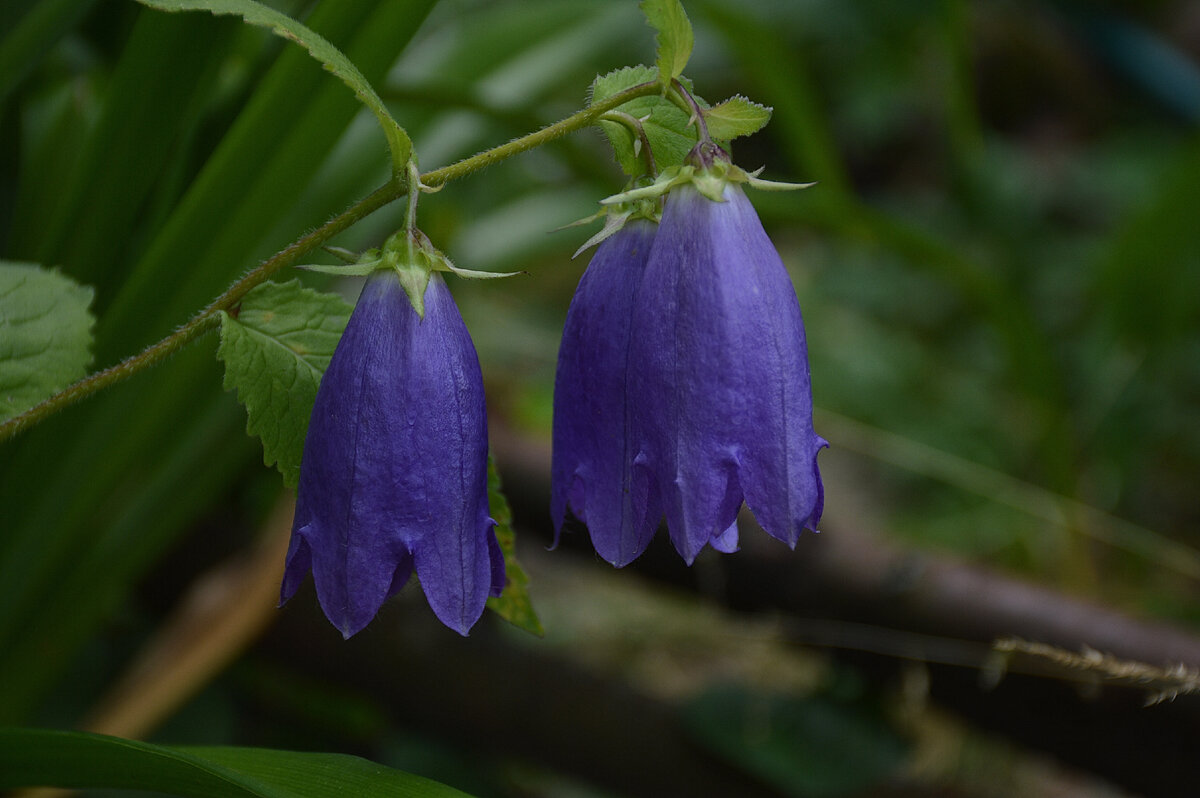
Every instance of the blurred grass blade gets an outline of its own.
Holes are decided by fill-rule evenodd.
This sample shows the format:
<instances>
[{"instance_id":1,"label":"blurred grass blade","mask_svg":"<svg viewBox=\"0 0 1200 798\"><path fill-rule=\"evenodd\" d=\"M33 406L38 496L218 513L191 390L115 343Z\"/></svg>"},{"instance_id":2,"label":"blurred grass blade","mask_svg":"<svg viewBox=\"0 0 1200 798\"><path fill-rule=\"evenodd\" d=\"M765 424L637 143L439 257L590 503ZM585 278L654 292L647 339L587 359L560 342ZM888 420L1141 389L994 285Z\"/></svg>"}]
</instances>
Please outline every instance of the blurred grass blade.
<instances>
[{"instance_id":1,"label":"blurred grass blade","mask_svg":"<svg viewBox=\"0 0 1200 798\"><path fill-rule=\"evenodd\" d=\"M96 0L41 0L32 5L12 30L0 42L0 102L4 98L51 48L87 11Z\"/></svg>"},{"instance_id":2,"label":"blurred grass blade","mask_svg":"<svg viewBox=\"0 0 1200 798\"><path fill-rule=\"evenodd\" d=\"M315 798L350 795L360 798L464 798L462 792L430 780L347 755L302 753L264 749L167 747L89 733L0 728L0 788L31 786L148 790L193 798Z\"/></svg>"},{"instance_id":3,"label":"blurred grass blade","mask_svg":"<svg viewBox=\"0 0 1200 798\"><path fill-rule=\"evenodd\" d=\"M205 115L220 92L220 77L241 34L249 32L229 19L167 15L133 7L137 18L112 72L101 89L94 89L96 108L76 124L87 132L67 174L48 176L30 166L21 175L31 196L46 196L40 203L48 209L42 217L22 213L15 224L22 226L35 260L59 265L80 282L97 285L97 313L102 317L106 306L136 263L145 239L147 217L159 215L150 208L163 179L190 150L198 127L206 122ZM51 157L63 161L68 142L54 142Z\"/></svg>"},{"instance_id":4,"label":"blurred grass blade","mask_svg":"<svg viewBox=\"0 0 1200 798\"><path fill-rule=\"evenodd\" d=\"M216 15L237 15L250 24L270 29L276 35L301 45L329 71L341 79L377 118L386 136L391 153L394 173L401 176L412 153L412 143L407 133L396 121L364 75L344 53L322 36L288 16L252 0L137 0L145 5L165 11L180 11L195 10L208 11Z\"/></svg>"},{"instance_id":5,"label":"blurred grass blade","mask_svg":"<svg viewBox=\"0 0 1200 798\"><path fill-rule=\"evenodd\" d=\"M210 343L200 343L138 379L109 391L10 442L0 462L0 500L8 523L0 547L0 723L27 718L95 629L122 601L131 584L204 507L253 465L255 444L243 435L244 419L231 398L220 394L220 374ZM115 298L97 325L96 358L107 364L164 335L209 301L257 259L279 249L303 230L345 207L327 196L302 209L293 207L359 110L358 102L297 48L281 51L215 149L162 226L138 231L147 243L128 280L96 289ZM370 79L381 80L426 14L433 0L389 0L375 3L322 3L307 18L309 25L340 45ZM188 56L177 50L160 53L159 69L172 70L173 61ZM277 223L292 213L302 227L276 231ZM221 108L205 112L224 130ZM106 201L98 186L96 202Z\"/></svg>"}]
</instances>

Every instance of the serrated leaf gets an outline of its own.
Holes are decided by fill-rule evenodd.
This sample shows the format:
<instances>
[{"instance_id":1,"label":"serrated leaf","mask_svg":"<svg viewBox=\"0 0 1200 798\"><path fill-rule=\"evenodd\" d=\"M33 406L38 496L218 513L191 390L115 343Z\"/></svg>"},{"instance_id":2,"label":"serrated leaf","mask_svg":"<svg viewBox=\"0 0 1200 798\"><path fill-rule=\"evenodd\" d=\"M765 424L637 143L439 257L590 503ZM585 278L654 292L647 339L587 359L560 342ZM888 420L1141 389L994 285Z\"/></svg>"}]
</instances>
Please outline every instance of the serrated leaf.
<instances>
[{"instance_id":1,"label":"serrated leaf","mask_svg":"<svg viewBox=\"0 0 1200 798\"><path fill-rule=\"evenodd\" d=\"M380 765L358 757L338 754L306 753L255 748L162 746L98 734L37 729L0 729L0 789L31 786L47 786L88 789L132 789L199 798L328 798L350 795L360 798L468 798L465 793L428 779Z\"/></svg>"},{"instance_id":2,"label":"serrated leaf","mask_svg":"<svg viewBox=\"0 0 1200 798\"><path fill-rule=\"evenodd\" d=\"M529 578L517 560L515 554L515 534L512 528L512 517L510 508L502 490L500 479L493 459L489 455L488 470L488 485L490 512L496 524L495 531L505 562L507 582L501 596L488 598L487 607L512 624L539 637L544 636L544 630L533 608L528 589Z\"/></svg>"},{"instance_id":3,"label":"serrated leaf","mask_svg":"<svg viewBox=\"0 0 1200 798\"><path fill-rule=\"evenodd\" d=\"M329 71L342 80L377 118L384 132L391 152L393 171L402 176L412 155L412 142L407 133L392 116L384 103L358 68L334 45L319 34L290 17L253 0L137 0L143 4L162 11L207 11L215 15L239 15L246 23L266 28L276 35L302 46Z\"/></svg>"},{"instance_id":4,"label":"serrated leaf","mask_svg":"<svg viewBox=\"0 0 1200 798\"><path fill-rule=\"evenodd\" d=\"M680 165L698 140L694 127L689 124L690 116L673 103L656 94L632 100L615 109L640 121L659 170ZM600 125L612 145L616 159L624 172L631 177L646 174L646 163L639 153L639 138L623 123L601 120ZM631 87L654 80L657 74L656 70L645 66L635 66L614 71L595 79L592 88L592 103L598 102Z\"/></svg>"},{"instance_id":5,"label":"serrated leaf","mask_svg":"<svg viewBox=\"0 0 1200 798\"><path fill-rule=\"evenodd\" d=\"M739 137L750 135L760 130L769 122L772 112L771 108L753 102L739 94L704 110L703 115L710 134L714 139L726 141Z\"/></svg>"},{"instance_id":6,"label":"serrated leaf","mask_svg":"<svg viewBox=\"0 0 1200 798\"><path fill-rule=\"evenodd\" d=\"M236 315L222 312L218 358L225 363L224 389L237 391L238 398L248 412L247 432L262 439L265 465L276 465L288 486L297 486L306 431L320 380L327 367L353 308L338 296L314 291L295 280L283 284L266 282L245 296Z\"/></svg>"},{"instance_id":7,"label":"serrated leaf","mask_svg":"<svg viewBox=\"0 0 1200 798\"><path fill-rule=\"evenodd\" d=\"M656 42L657 46L656 64L658 69L660 83L665 86L681 75L689 60L693 45L693 31L689 20L679 0L643 0L640 6L648 22L657 32Z\"/></svg>"},{"instance_id":8,"label":"serrated leaf","mask_svg":"<svg viewBox=\"0 0 1200 798\"><path fill-rule=\"evenodd\" d=\"M29 409L84 376L91 359L91 329L95 319L88 310L94 294L91 288L80 285L58 272L27 263L0 262L0 423Z\"/></svg>"}]
</instances>

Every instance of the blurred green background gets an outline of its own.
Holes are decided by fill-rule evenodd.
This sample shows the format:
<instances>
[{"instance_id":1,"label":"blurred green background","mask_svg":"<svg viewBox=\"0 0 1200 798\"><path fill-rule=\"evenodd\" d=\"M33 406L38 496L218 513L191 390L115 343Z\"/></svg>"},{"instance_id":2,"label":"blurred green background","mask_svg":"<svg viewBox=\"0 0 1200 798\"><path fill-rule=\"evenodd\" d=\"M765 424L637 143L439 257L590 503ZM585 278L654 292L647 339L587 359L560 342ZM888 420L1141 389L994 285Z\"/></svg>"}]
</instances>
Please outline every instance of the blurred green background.
<instances>
[{"instance_id":1,"label":"blurred green background","mask_svg":"<svg viewBox=\"0 0 1200 798\"><path fill-rule=\"evenodd\" d=\"M592 230L555 230L590 213L623 182L599 131L589 130L479 173L421 201L421 227L460 267L528 272L504 281L452 284L483 361L497 462L515 487L516 526L548 637L527 640L489 616L467 642L438 627L412 586L350 645L321 619L310 594L281 611L272 610L277 544L290 507L232 395L222 392L214 338L0 446L0 722L73 728L121 707L154 703L154 684L184 684L140 726L122 732L166 741L265 745L358 753L489 796L663 794L659 779L679 777L681 794L823 795L1048 795L1070 783L1093 794L1172 792L1172 785L1052 763L1018 729L1003 740L931 698L922 664L895 668L798 645L779 610L733 611L720 590L720 558L703 558L691 576L651 565L616 572L587 553L581 529L548 555L547 454L557 336L587 256L569 257ZM775 109L768 129L734 145L734 161L771 179L819 182L807 191L751 196L790 270L805 314L826 479L825 538L849 527L904 549L943 552L1082 600L1194 628L1199 559L1200 395L1200 10L1194 2L692 0L696 47L687 74L709 102L740 93ZM95 290L95 367L107 366L168 334L248 269L386 180L384 137L347 90L298 49L228 18L157 13L119 0L7 0L0 15L0 254L54 266ZM329 0L273 3L336 42L366 74L413 137L423 170L442 166L577 111L595 75L653 59L653 35L631 0ZM660 773L643 772L604 717L617 729L637 718L664 734ZM387 207L334 241L353 250L377 245L400 224L401 207ZM848 648L892 650L875 627L860 628ZM519 748L529 725L558 740L551 748ZM203 606L207 596L222 611L188 621L175 608ZM707 760L728 782L684 778ZM300 278L353 296L359 284Z\"/></svg>"}]
</instances>

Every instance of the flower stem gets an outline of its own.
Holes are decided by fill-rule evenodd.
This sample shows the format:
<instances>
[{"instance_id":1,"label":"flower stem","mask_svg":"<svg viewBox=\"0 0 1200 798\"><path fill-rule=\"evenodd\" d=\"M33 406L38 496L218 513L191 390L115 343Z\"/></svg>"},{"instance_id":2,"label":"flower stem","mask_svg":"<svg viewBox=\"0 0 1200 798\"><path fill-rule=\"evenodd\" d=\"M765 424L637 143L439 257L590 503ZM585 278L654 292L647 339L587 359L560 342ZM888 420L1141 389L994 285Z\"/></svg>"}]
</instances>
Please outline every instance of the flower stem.
<instances>
[{"instance_id":1,"label":"flower stem","mask_svg":"<svg viewBox=\"0 0 1200 798\"><path fill-rule=\"evenodd\" d=\"M681 107L691 114L691 120L696 127L700 145L712 141L704 117L702 108L692 95L678 79L673 79L671 83L671 95L673 99L678 98L683 100Z\"/></svg>"},{"instance_id":2,"label":"flower stem","mask_svg":"<svg viewBox=\"0 0 1200 798\"><path fill-rule=\"evenodd\" d=\"M470 173L557 139L593 124L599 117L633 99L657 93L661 86L655 82L646 82L623 91L542 129L451 165L425 173L421 179L424 185L432 187L463 177Z\"/></svg>"},{"instance_id":3,"label":"flower stem","mask_svg":"<svg viewBox=\"0 0 1200 798\"><path fill-rule=\"evenodd\" d=\"M398 189L394 181L390 181L320 227L297 240L265 261L228 289L188 322L170 335L137 354L101 371L94 373L54 395L27 411L0 424L0 443L75 402L160 362L219 324L219 312L231 309L251 290L282 269L292 265L308 252L376 210L394 200Z\"/></svg>"},{"instance_id":4,"label":"flower stem","mask_svg":"<svg viewBox=\"0 0 1200 798\"><path fill-rule=\"evenodd\" d=\"M637 137L639 143L638 150L647 167L647 173L652 178L656 178L659 173L655 157L647 134L641 120L627 113L617 111L613 111L603 115L602 120L616 122L623 125Z\"/></svg>"},{"instance_id":5,"label":"flower stem","mask_svg":"<svg viewBox=\"0 0 1200 798\"><path fill-rule=\"evenodd\" d=\"M8 439L74 403L157 364L218 325L221 311L229 311L251 290L283 269L293 265L304 255L372 213L409 193L408 181L393 179L314 230L301 237L266 260L234 284L178 330L139 353L101 371L96 372L55 394L34 407L0 424L0 443ZM635 98L655 93L659 84L646 82L623 91L542 129L456 163L421 175L419 183L427 187L436 187L589 126L604 114Z\"/></svg>"}]
</instances>

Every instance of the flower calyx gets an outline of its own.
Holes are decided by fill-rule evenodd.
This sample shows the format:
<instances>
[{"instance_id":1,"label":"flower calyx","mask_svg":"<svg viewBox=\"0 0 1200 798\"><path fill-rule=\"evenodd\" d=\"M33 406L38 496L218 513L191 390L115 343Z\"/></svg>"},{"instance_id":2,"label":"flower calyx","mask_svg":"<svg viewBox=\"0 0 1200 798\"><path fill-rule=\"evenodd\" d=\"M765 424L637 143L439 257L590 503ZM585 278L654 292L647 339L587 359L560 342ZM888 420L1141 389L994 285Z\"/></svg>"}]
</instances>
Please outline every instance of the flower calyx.
<instances>
[{"instance_id":1,"label":"flower calyx","mask_svg":"<svg viewBox=\"0 0 1200 798\"><path fill-rule=\"evenodd\" d=\"M376 271L391 270L396 273L412 307L424 319L424 296L432 271L450 272L467 279L490 279L513 276L523 272L491 272L459 268L443 253L434 246L423 232L415 228L397 230L387 239L382 247L367 250L353 263L342 265L309 264L297 267L306 270L343 276L368 276ZM344 250L332 253L345 260Z\"/></svg>"},{"instance_id":2,"label":"flower calyx","mask_svg":"<svg viewBox=\"0 0 1200 798\"><path fill-rule=\"evenodd\" d=\"M615 206L652 200L657 201L675 187L686 184L692 184L700 194L716 202L724 202L724 189L728 184L743 183L760 190L777 191L795 190L811 187L816 183L790 183L765 180L758 177L763 168L748 172L731 162L728 155L722 148L712 141L702 141L688 155L683 165L664 170L653 183L624 191L601 200L602 205Z\"/></svg>"},{"instance_id":3,"label":"flower calyx","mask_svg":"<svg viewBox=\"0 0 1200 798\"><path fill-rule=\"evenodd\" d=\"M591 247L598 245L624 228L627 223L641 219L657 224L662 215L661 196L649 196L642 198L636 198L627 202L610 203L607 199L601 201L601 208L594 214L566 225L562 229L583 225L602 219L604 223L603 228L581 245L571 257L576 257ZM625 193L638 189L632 187L636 180Z\"/></svg>"}]
</instances>

